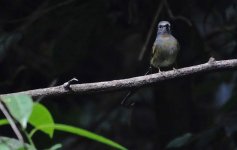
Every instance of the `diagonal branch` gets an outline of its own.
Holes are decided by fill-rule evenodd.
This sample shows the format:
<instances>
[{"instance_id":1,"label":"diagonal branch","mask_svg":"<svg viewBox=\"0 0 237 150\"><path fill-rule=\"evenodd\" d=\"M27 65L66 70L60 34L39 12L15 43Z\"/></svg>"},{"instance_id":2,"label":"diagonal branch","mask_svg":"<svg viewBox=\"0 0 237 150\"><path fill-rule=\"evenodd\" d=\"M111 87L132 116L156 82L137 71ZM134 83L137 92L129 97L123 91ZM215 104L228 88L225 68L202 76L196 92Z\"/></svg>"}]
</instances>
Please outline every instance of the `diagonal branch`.
<instances>
[{"instance_id":1,"label":"diagonal branch","mask_svg":"<svg viewBox=\"0 0 237 150\"><path fill-rule=\"evenodd\" d=\"M57 96L69 94L81 94L94 93L105 92L121 90L132 88L136 88L146 86L163 81L190 75L195 75L195 74L209 71L213 71L230 69L237 68L237 59L224 60L220 61L216 61L211 57L209 61L206 63L194 66L187 67L175 70L174 70L148 75L124 79L110 81L98 82L94 83L74 84L69 86L71 87L66 89L64 85L46 88L26 91L20 92L18 93L22 93L27 94L33 97L45 96ZM9 94L13 94L14 93L9 93ZM7 94L3 94L3 95L7 95Z\"/></svg>"},{"instance_id":2,"label":"diagonal branch","mask_svg":"<svg viewBox=\"0 0 237 150\"><path fill-rule=\"evenodd\" d=\"M19 141L23 144L24 144L24 140L20 132L13 119L5 107L2 103L0 99L0 110L1 110L8 121L10 125L17 137Z\"/></svg>"},{"instance_id":3,"label":"diagonal branch","mask_svg":"<svg viewBox=\"0 0 237 150\"><path fill-rule=\"evenodd\" d=\"M158 8L157 9L156 13L151 26L147 35L146 41L145 42L140 52L138 60L140 61L142 60L147 49L149 43L151 39L151 37L156 25L161 12L163 8L165 2L163 2L167 0L162 0L159 4Z\"/></svg>"}]
</instances>

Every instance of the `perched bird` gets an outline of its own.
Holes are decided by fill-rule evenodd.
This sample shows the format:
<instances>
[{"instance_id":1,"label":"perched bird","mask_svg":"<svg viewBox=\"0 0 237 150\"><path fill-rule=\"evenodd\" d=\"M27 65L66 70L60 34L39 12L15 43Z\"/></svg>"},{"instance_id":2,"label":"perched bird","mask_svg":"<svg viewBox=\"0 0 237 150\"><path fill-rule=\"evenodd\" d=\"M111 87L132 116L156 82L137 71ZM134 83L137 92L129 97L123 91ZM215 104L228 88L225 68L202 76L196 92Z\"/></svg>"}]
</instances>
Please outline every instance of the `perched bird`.
<instances>
[{"instance_id":1,"label":"perched bird","mask_svg":"<svg viewBox=\"0 0 237 150\"><path fill-rule=\"evenodd\" d=\"M169 22L167 21L161 21L160 23L159 21L158 27L157 36L152 48L152 54L150 62L150 65L158 69L160 73L160 67L166 67L170 66L175 62L179 49L179 44L175 37L172 36L171 31L171 26Z\"/></svg>"},{"instance_id":2,"label":"perched bird","mask_svg":"<svg viewBox=\"0 0 237 150\"><path fill-rule=\"evenodd\" d=\"M152 67L157 68L161 73L160 67L167 67L171 66L175 62L179 49L179 44L175 37L171 35L171 24L167 21L160 21L158 24L158 29L156 38L152 48L152 53L150 61L150 68L148 71L145 75L150 73L152 68ZM127 94L122 101L121 104L125 106L129 106L134 105L134 102L130 102L129 104L126 104L126 99L127 101L128 97L132 95L135 90L131 90L131 91L127 93Z\"/></svg>"}]
</instances>

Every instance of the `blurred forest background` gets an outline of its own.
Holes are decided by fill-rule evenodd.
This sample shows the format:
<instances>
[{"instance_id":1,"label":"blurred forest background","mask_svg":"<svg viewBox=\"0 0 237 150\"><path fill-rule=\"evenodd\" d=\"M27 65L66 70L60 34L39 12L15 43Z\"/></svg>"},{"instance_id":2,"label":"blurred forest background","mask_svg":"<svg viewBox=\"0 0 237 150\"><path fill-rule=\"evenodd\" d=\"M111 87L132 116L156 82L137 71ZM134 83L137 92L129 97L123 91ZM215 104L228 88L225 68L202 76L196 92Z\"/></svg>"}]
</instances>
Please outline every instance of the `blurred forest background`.
<instances>
[{"instance_id":1,"label":"blurred forest background","mask_svg":"<svg viewBox=\"0 0 237 150\"><path fill-rule=\"evenodd\" d=\"M0 0L0 89L1 93L7 93L59 85L74 77L78 78L79 83L95 82L126 78L143 75L149 66L151 47L156 35L158 21L167 20L171 22L173 35L179 40L181 47L177 62L177 68L185 67L207 62L211 56L218 60L236 58L237 54L237 1L233 0L119 0L25 0L18 1ZM138 103L131 109L124 108L119 104L127 91L119 91L115 92L84 95L74 95L57 97L43 98L42 102L52 113L57 122L81 127L114 140L132 150L153 150L166 149L168 144L175 138L181 137L178 143L172 145L178 149L207 150L232 150L237 149L237 95L236 91L237 79L237 71L232 70L219 72L198 74L164 82L140 89L130 98ZM45 134L35 137L37 147L43 148L54 143L61 142L64 150L89 149L87 150L109 149L108 147L96 142L68 134L56 133L56 137L52 142ZM1 135L9 136L13 135L10 126L8 130L0 130Z\"/></svg>"}]
</instances>

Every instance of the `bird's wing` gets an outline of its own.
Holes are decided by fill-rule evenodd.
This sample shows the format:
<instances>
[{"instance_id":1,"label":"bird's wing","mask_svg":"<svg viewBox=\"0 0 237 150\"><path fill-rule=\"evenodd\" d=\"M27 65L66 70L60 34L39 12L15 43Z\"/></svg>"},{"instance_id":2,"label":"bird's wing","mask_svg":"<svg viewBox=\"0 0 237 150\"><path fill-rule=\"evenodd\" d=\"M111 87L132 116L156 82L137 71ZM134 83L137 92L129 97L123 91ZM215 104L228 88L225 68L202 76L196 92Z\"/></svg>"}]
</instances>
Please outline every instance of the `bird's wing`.
<instances>
[{"instance_id":1,"label":"bird's wing","mask_svg":"<svg viewBox=\"0 0 237 150\"><path fill-rule=\"evenodd\" d=\"M154 43L152 48L151 59L154 55L156 50L155 50L157 47L155 43Z\"/></svg>"},{"instance_id":2,"label":"bird's wing","mask_svg":"<svg viewBox=\"0 0 237 150\"><path fill-rule=\"evenodd\" d=\"M172 36L172 38L175 44L176 49L179 50L180 48L179 42L178 42L176 38Z\"/></svg>"},{"instance_id":3,"label":"bird's wing","mask_svg":"<svg viewBox=\"0 0 237 150\"><path fill-rule=\"evenodd\" d=\"M177 48L179 52L180 49L180 45L178 41L176 39L177 43Z\"/></svg>"}]
</instances>

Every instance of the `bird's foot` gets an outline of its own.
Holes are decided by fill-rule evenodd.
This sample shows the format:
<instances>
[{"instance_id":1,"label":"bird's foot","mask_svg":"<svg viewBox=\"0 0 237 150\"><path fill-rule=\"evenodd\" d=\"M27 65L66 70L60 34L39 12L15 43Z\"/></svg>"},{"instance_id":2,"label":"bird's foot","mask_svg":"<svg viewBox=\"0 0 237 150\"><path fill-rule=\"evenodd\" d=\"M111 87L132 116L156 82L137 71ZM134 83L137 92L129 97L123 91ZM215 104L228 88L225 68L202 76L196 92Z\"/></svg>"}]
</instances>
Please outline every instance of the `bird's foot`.
<instances>
[{"instance_id":1,"label":"bird's foot","mask_svg":"<svg viewBox=\"0 0 237 150\"><path fill-rule=\"evenodd\" d=\"M163 72L159 69L161 68L158 68L158 73L162 73Z\"/></svg>"},{"instance_id":2,"label":"bird's foot","mask_svg":"<svg viewBox=\"0 0 237 150\"><path fill-rule=\"evenodd\" d=\"M176 72L181 72L179 70L174 67L173 66L173 71Z\"/></svg>"},{"instance_id":3,"label":"bird's foot","mask_svg":"<svg viewBox=\"0 0 237 150\"><path fill-rule=\"evenodd\" d=\"M213 63L215 62L215 58L214 57L210 57L208 61L208 63L212 64Z\"/></svg>"}]
</instances>

